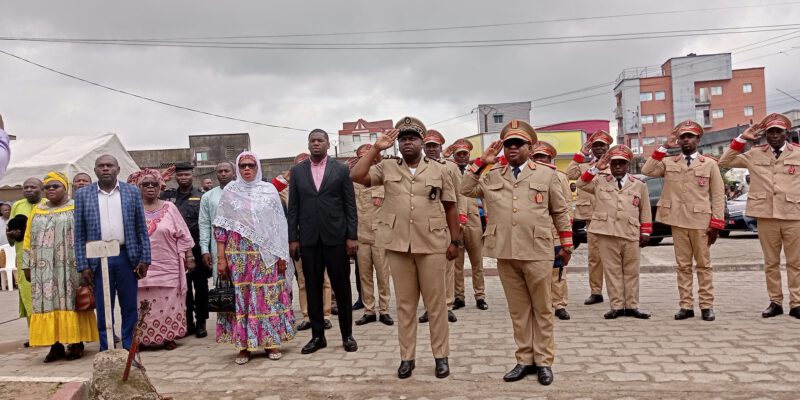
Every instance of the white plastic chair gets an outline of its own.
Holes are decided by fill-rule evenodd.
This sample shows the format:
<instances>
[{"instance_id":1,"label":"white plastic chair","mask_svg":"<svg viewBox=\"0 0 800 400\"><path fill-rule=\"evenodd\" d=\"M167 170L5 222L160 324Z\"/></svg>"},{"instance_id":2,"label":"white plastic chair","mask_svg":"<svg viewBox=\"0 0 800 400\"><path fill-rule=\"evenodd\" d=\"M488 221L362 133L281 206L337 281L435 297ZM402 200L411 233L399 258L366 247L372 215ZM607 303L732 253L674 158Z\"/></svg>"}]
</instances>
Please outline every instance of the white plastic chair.
<instances>
[{"instance_id":1,"label":"white plastic chair","mask_svg":"<svg viewBox=\"0 0 800 400\"><path fill-rule=\"evenodd\" d=\"M1 245L0 250L4 250L6 262L4 267L0 269L0 290L4 289L10 291L14 289L14 283L13 273L16 269L16 253L13 246L7 245Z\"/></svg>"}]
</instances>

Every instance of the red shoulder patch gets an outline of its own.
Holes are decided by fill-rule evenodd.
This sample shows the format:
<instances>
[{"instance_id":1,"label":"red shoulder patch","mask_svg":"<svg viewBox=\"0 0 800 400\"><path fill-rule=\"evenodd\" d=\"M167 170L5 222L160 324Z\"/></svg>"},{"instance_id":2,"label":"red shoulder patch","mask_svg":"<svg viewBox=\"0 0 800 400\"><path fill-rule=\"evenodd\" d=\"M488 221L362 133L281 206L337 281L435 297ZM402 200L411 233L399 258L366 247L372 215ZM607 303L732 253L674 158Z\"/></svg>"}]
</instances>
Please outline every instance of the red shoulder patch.
<instances>
[{"instance_id":1,"label":"red shoulder patch","mask_svg":"<svg viewBox=\"0 0 800 400\"><path fill-rule=\"evenodd\" d=\"M718 158L712 156L706 155L701 155L701 157L704 157L712 160L716 162L720 161L719 160Z\"/></svg>"}]
</instances>

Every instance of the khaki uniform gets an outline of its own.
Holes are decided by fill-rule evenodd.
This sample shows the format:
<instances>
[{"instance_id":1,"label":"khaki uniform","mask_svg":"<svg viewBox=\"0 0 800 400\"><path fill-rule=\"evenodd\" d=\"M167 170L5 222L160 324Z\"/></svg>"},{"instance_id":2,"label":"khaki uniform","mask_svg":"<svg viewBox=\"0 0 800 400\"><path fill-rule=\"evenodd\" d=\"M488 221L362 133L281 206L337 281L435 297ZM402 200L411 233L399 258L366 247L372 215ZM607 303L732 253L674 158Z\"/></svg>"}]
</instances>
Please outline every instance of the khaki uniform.
<instances>
[{"instance_id":1,"label":"khaki uniform","mask_svg":"<svg viewBox=\"0 0 800 400\"><path fill-rule=\"evenodd\" d=\"M390 294L389 281L389 267L383 249L375 245L375 219L381 207L384 196L384 186L367 187L354 183L358 216L358 238L359 244L357 257L359 262L359 276L361 281L362 299L365 315L376 315L374 283L373 276L377 277L378 291L379 295L377 312L381 314L388 314Z\"/></svg>"},{"instance_id":2,"label":"khaki uniform","mask_svg":"<svg viewBox=\"0 0 800 400\"><path fill-rule=\"evenodd\" d=\"M553 267L551 277L551 289L552 305L554 310L566 308L568 304L568 296L567 271L566 267L562 268L557 268ZM564 172L557 170L557 174L561 188L568 203L572 196L570 188L569 180ZM560 239L559 231L551 223L554 242Z\"/></svg>"},{"instance_id":3,"label":"khaki uniform","mask_svg":"<svg viewBox=\"0 0 800 400\"><path fill-rule=\"evenodd\" d=\"M716 160L702 155L697 155L688 166L684 154L668 157L663 152L657 151L646 161L642 169L642 173L649 176L665 178L659 201L656 220L671 226L677 267L677 281L680 300L678 305L682 309L693 310L693 259L696 265L699 304L701 309L712 309L714 300L713 275L707 233L707 228L724 229L724 210L725 204L724 183Z\"/></svg>"},{"instance_id":4,"label":"khaki uniform","mask_svg":"<svg viewBox=\"0 0 800 400\"><path fill-rule=\"evenodd\" d=\"M602 257L607 290L612 310L637 309L639 302L639 278L640 256L639 242L640 234L652 232L652 218L648 191L645 184L629 175L624 178L623 187L619 189L618 182L612 175L603 173L593 176L587 171L576 183L578 188L594 195L594 208L589 231L597 236L600 253Z\"/></svg>"},{"instance_id":5,"label":"khaki uniform","mask_svg":"<svg viewBox=\"0 0 800 400\"><path fill-rule=\"evenodd\" d=\"M299 260L294 262L295 264L299 294L299 302L302 315L304 319L308 318L307 298L306 291L305 279L302 267L302 262ZM326 318L330 317L332 305L331 298L331 285L326 271L325 273L323 287L323 311ZM282 188L279 192L279 196L284 204L284 206L288 205L289 191L288 185L282 180L275 181L279 178L276 178L272 183L277 187Z\"/></svg>"},{"instance_id":6,"label":"khaki uniform","mask_svg":"<svg viewBox=\"0 0 800 400\"><path fill-rule=\"evenodd\" d=\"M600 250L595 235L588 229L592 218L594 196L587 192L578 189L574 218L578 220L582 220L586 222L587 234L588 260L589 283L591 294L596 295L602 295L603 281L603 266L600 254ZM595 165L596 161L589 163L584 162L585 157L579 152L568 165L566 172L567 177L571 180L578 180L584 172ZM603 173L611 173L607 168Z\"/></svg>"},{"instance_id":7,"label":"khaki uniform","mask_svg":"<svg viewBox=\"0 0 800 400\"><path fill-rule=\"evenodd\" d=\"M484 255L498 259L498 271L507 300L517 346L516 359L519 364L528 365L551 366L554 360L553 312L551 298L551 277L554 257L551 224L555 224L560 233L562 244L571 246L572 242L568 204L555 170L550 166L530 161L522 165L518 177L514 177L512 167L497 165L479 178L473 173L466 174L460 191L466 196L483 198L489 219L484 236Z\"/></svg>"},{"instance_id":8,"label":"khaki uniform","mask_svg":"<svg viewBox=\"0 0 800 400\"><path fill-rule=\"evenodd\" d=\"M457 202L452 179L441 162L423 158L413 174L403 159L386 159L370 169L371 186L384 185L385 199L376 219L376 245L385 247L395 288L398 313L398 336L402 360L415 360L417 324L416 312L421 292L429 316L432 353L436 359L449 356L449 330L447 316L445 275L447 262L445 253L450 243L450 238L443 202Z\"/></svg>"},{"instance_id":9,"label":"khaki uniform","mask_svg":"<svg viewBox=\"0 0 800 400\"><path fill-rule=\"evenodd\" d=\"M780 254L782 247L785 253L790 303L791 308L800 306L800 148L788 143L777 160L770 145L756 146L744 153L744 143L734 140L729 148L720 159L719 164L724 167L749 169L751 179L745 215L757 218L759 238L764 256L764 266L768 294L771 302L782 305L783 297L780 266Z\"/></svg>"},{"instance_id":10,"label":"khaki uniform","mask_svg":"<svg viewBox=\"0 0 800 400\"><path fill-rule=\"evenodd\" d=\"M462 178L462 174L457 164L451 160L445 160L444 164L443 164L453 183L453 188L457 198L457 202L459 209L459 215L467 212L461 207L466 204L462 200L463 196L460 195L460 187ZM455 289L456 285L455 272L455 268L456 260L448 260L446 267L446 301L448 310L452 310L455 297ZM462 266L462 287L463 285L463 264Z\"/></svg>"},{"instance_id":11,"label":"khaki uniform","mask_svg":"<svg viewBox=\"0 0 800 400\"><path fill-rule=\"evenodd\" d=\"M464 273L464 265L466 256L468 256L471 266L473 290L475 300L485 299L485 284L483 267L482 244L482 240L483 230L481 221L479 208L475 199L462 195L459 199L459 208L466 216L466 223L462 228L462 235L463 247L459 248L459 253L458 257L455 261L455 297L464 300L465 296ZM461 178L463 182L463 174Z\"/></svg>"}]
</instances>

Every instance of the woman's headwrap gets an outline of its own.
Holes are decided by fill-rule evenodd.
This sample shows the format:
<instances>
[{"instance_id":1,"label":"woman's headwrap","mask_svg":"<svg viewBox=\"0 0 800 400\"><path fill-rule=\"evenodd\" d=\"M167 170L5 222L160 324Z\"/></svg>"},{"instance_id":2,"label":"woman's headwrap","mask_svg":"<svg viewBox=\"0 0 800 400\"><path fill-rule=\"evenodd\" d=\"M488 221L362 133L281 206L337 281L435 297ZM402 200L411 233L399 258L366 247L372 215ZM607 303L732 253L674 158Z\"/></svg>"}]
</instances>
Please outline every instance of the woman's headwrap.
<instances>
[{"instance_id":1,"label":"woman's headwrap","mask_svg":"<svg viewBox=\"0 0 800 400\"><path fill-rule=\"evenodd\" d=\"M62 172L51 171L44 177L43 182L45 185L50 182L56 181L62 184L67 191L69 188L68 180L65 174L61 173Z\"/></svg>"},{"instance_id":2,"label":"woman's headwrap","mask_svg":"<svg viewBox=\"0 0 800 400\"><path fill-rule=\"evenodd\" d=\"M146 178L150 177L159 182L162 187L165 183L160 170L148 168L144 168L131 174L128 178L127 183L137 185L137 186Z\"/></svg>"}]
</instances>

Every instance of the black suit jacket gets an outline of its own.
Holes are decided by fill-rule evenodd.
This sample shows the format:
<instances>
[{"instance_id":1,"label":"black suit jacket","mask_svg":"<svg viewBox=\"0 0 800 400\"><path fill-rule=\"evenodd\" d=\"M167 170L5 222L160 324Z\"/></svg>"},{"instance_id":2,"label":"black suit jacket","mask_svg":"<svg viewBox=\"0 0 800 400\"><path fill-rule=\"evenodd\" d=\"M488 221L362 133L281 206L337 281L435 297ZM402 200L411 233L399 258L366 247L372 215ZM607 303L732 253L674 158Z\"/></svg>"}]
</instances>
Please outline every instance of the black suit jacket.
<instances>
[{"instance_id":1,"label":"black suit jacket","mask_svg":"<svg viewBox=\"0 0 800 400\"><path fill-rule=\"evenodd\" d=\"M289 187L288 219L289 227L289 241L299 241L301 246L314 246L320 239L325 246L344 244L347 239L357 240L357 214L353 184L349 176L349 170L347 166L329 156L320 189L316 189L311 171L311 163L308 159L291 168L291 181Z\"/></svg>"}]
</instances>

